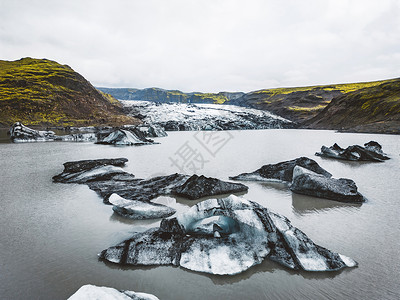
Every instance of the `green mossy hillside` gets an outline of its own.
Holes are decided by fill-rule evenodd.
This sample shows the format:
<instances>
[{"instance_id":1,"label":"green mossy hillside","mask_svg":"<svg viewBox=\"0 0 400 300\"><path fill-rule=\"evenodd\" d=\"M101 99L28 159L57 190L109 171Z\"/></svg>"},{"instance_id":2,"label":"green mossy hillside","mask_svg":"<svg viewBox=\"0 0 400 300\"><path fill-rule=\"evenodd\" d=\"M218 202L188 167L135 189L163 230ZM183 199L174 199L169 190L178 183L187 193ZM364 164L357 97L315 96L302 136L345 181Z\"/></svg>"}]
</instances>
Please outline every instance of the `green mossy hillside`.
<instances>
[{"instance_id":1,"label":"green mossy hillside","mask_svg":"<svg viewBox=\"0 0 400 300\"><path fill-rule=\"evenodd\" d=\"M313 117L319 113L335 98L352 93L356 93L364 89L378 87L385 83L393 82L395 80L386 80L382 81L367 82L359 83L337 84L317 86L285 88L266 89L248 93L233 103L270 111L293 121L300 123Z\"/></svg>"},{"instance_id":2,"label":"green mossy hillside","mask_svg":"<svg viewBox=\"0 0 400 300\"><path fill-rule=\"evenodd\" d=\"M302 126L308 128L334 129L338 130L364 132L389 133L400 134L400 79L393 79L395 80L383 81L378 84L352 91L334 99L329 105L317 115L309 120L304 122Z\"/></svg>"},{"instance_id":3,"label":"green mossy hillside","mask_svg":"<svg viewBox=\"0 0 400 300\"><path fill-rule=\"evenodd\" d=\"M50 60L44 59L25 58L15 61L0 61L0 123L4 126L9 126L18 120L28 125L53 126L76 126L99 125L114 125L128 123L137 123L138 121L124 115L120 103L111 96L97 90L84 78L69 67Z\"/></svg>"}]
</instances>

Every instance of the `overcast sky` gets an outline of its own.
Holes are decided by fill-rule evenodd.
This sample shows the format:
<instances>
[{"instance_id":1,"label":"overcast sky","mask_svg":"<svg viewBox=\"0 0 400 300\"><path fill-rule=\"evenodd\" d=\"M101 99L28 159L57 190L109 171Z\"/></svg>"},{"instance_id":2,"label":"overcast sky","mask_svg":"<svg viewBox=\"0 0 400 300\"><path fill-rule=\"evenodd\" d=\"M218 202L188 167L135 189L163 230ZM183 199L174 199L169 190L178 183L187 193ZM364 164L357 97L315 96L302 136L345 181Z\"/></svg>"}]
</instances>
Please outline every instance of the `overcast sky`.
<instances>
[{"instance_id":1,"label":"overcast sky","mask_svg":"<svg viewBox=\"0 0 400 300\"><path fill-rule=\"evenodd\" d=\"M14 60L24 57L46 58L69 65L96 86L115 87L157 87L187 91L250 91L266 88L366 81L400 77L400 0L276 0L98 0L94 1L74 0L0 0L0 60Z\"/></svg>"}]
</instances>

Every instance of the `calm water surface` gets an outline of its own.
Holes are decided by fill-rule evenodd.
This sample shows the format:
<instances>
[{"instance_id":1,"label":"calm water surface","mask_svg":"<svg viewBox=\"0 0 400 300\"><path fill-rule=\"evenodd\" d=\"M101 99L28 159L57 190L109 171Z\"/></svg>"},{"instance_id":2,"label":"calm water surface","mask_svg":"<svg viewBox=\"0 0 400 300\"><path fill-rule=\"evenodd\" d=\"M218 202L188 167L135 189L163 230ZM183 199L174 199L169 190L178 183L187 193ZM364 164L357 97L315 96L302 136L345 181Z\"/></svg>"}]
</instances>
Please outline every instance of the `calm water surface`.
<instances>
[{"instance_id":1,"label":"calm water surface","mask_svg":"<svg viewBox=\"0 0 400 300\"><path fill-rule=\"evenodd\" d=\"M0 144L0 193L1 197L0 238L0 299L66 299L85 283L151 293L162 299L400 299L400 222L400 169L400 136L336 133L329 131L283 130L263 130L258 131L232 131L230 137L224 131L212 139L193 132L172 132L167 138L157 139L162 144L138 147L116 147L86 143L58 143ZM348 204L293 194L285 184L245 183L251 188L244 197L258 202L287 217L318 244L351 257L359 262L359 267L338 272L322 273L296 272L267 261L237 276L216 276L197 273L174 267L123 268L98 261L97 254L102 250L127 238L135 231L142 231L157 225L159 221L131 221L122 219L114 214L110 206L104 205L99 197L85 185L52 183L52 176L61 172L65 161L88 159L124 157L130 159L125 169L140 178L180 172L170 159L178 159L183 148L188 146L205 159L204 167L197 173L226 180L230 176L255 170L265 164L306 156L314 159L336 177L352 178L369 201L361 205ZM324 145L331 145L335 142L342 146L365 143L371 140L379 141L392 159L383 163L365 163L336 161L313 156ZM155 201L171 205L180 211L197 202L162 196Z\"/></svg>"}]
</instances>

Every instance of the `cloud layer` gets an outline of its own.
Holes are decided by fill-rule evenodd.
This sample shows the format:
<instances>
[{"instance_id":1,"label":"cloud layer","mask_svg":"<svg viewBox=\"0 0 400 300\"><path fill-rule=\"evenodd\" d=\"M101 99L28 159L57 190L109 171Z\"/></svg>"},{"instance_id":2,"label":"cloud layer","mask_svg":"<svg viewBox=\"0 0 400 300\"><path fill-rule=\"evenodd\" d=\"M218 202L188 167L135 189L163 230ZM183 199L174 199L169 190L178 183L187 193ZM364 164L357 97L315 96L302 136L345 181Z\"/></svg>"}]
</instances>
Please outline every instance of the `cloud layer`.
<instances>
[{"instance_id":1,"label":"cloud layer","mask_svg":"<svg viewBox=\"0 0 400 300\"><path fill-rule=\"evenodd\" d=\"M247 91L280 86L295 86L376 80L399 77L400 55L400 3L396 0L332 0L328 1L312 0L299 1L245 0L156 0L70 1L1 0L0 5L0 59L11 60L27 57L47 58L69 65L97 86L142 88L154 86L185 91Z\"/></svg>"}]
</instances>

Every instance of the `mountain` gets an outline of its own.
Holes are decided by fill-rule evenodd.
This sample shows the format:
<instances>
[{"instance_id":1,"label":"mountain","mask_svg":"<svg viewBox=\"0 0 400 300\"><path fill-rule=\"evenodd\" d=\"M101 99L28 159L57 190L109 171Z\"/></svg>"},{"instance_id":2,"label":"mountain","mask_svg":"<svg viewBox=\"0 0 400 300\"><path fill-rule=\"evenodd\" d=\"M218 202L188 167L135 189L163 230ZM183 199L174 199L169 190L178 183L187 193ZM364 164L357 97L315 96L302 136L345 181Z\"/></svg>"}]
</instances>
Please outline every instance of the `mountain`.
<instances>
[{"instance_id":1,"label":"mountain","mask_svg":"<svg viewBox=\"0 0 400 300\"><path fill-rule=\"evenodd\" d=\"M377 84L350 92L335 98L317 115L303 123L301 127L319 129L332 129L346 131L383 133L393 133L400 134L400 79L394 79L392 80L383 81Z\"/></svg>"},{"instance_id":2,"label":"mountain","mask_svg":"<svg viewBox=\"0 0 400 300\"><path fill-rule=\"evenodd\" d=\"M304 87L267 89L251 92L246 94L241 97L230 102L230 104L234 104L243 106L247 106L258 109L267 110L290 120L300 123L315 116L323 110L333 99L365 88L377 86L388 81L377 81L373 82L328 85Z\"/></svg>"},{"instance_id":3,"label":"mountain","mask_svg":"<svg viewBox=\"0 0 400 300\"><path fill-rule=\"evenodd\" d=\"M15 61L6 61L0 60L0 124L4 126L11 126L15 121L20 121L25 124L47 126L73 126L134 124L139 122L138 120L127 116L123 113L121 104L111 96L97 90L83 77L68 66L46 59L25 58Z\"/></svg>"},{"instance_id":4,"label":"mountain","mask_svg":"<svg viewBox=\"0 0 400 300\"><path fill-rule=\"evenodd\" d=\"M203 103L222 104L241 97L245 94L241 92L230 92L208 93L193 92L191 93L185 93L178 90L168 90L157 88L136 89L134 88L110 88L98 87L99 90L109 94L120 100L137 100L157 102L168 103L166 102L189 103Z\"/></svg>"},{"instance_id":5,"label":"mountain","mask_svg":"<svg viewBox=\"0 0 400 300\"><path fill-rule=\"evenodd\" d=\"M378 90L387 83L394 81L392 80L384 80L382 81L325 85L302 87L265 89L247 93L238 92L234 93L225 92L215 93L186 93L176 90L167 90L156 88L137 89L131 88L97 88L100 90L110 94L116 98L122 100L143 100L157 102L200 103L231 104L241 106L254 108L267 111L300 124L315 117L325 109L330 104L332 100L349 95L353 95L371 87L371 91ZM335 129L327 124L319 122L313 125L305 123L314 128L320 128L318 124L324 124L322 128L329 129ZM367 110L362 110L358 115L369 114ZM364 118L369 119L368 115Z\"/></svg>"}]
</instances>

